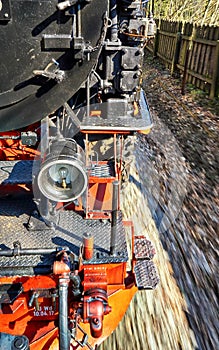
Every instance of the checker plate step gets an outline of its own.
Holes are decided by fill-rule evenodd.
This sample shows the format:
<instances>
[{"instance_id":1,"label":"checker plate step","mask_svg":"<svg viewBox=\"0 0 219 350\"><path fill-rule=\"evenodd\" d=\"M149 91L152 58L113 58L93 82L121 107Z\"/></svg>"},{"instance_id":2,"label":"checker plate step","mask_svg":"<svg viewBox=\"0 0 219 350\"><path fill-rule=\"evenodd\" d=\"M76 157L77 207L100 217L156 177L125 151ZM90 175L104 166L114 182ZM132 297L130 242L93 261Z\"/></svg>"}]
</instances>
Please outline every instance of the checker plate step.
<instances>
[{"instance_id":1,"label":"checker plate step","mask_svg":"<svg viewBox=\"0 0 219 350\"><path fill-rule=\"evenodd\" d=\"M80 127L81 130L108 130L125 131L130 130L128 131L150 130L153 124L150 113L149 108L144 91L141 89L140 93L139 108L139 112L136 116L134 115L117 115L109 116L105 118L98 116L87 116L85 112L87 110L84 108L81 109L80 113L82 116L82 121ZM90 107L92 110L92 105ZM119 113L119 111L116 112Z\"/></svg>"},{"instance_id":2,"label":"checker plate step","mask_svg":"<svg viewBox=\"0 0 219 350\"><path fill-rule=\"evenodd\" d=\"M78 257L84 233L89 232L94 238L94 251L93 258L86 262L86 264L116 263L128 261L128 256L125 229L123 225L121 212L119 212L117 223L117 237L115 255L111 256L110 251L111 223L107 220L103 221L95 220L84 220L81 215L69 210L60 211L57 215L57 223L53 229L42 229L40 220L36 226L35 230L29 231L26 226L30 216L37 207L31 198L25 198L25 200L11 199L0 199L0 238L1 240L0 249L9 249L13 248L13 242L20 241L23 249L46 248L55 248L61 246L66 246ZM54 257L49 255L40 256L37 255L33 256L0 257L0 274L6 268L12 268L19 269L20 267L45 266L52 264Z\"/></svg>"},{"instance_id":3,"label":"checker plate step","mask_svg":"<svg viewBox=\"0 0 219 350\"><path fill-rule=\"evenodd\" d=\"M139 290L151 289L155 289L155 288L159 282L159 279L158 274L156 268L154 264L151 260L138 260L134 268L135 276L136 280L136 284Z\"/></svg>"},{"instance_id":4,"label":"checker plate step","mask_svg":"<svg viewBox=\"0 0 219 350\"><path fill-rule=\"evenodd\" d=\"M3 185L8 185L27 184L31 184L32 182L32 175L33 161L0 161L0 184Z\"/></svg>"},{"instance_id":5,"label":"checker plate step","mask_svg":"<svg viewBox=\"0 0 219 350\"><path fill-rule=\"evenodd\" d=\"M152 259L154 257L155 253L155 249L153 245L150 240L148 240L144 237L139 236L135 236L134 241L134 255L136 260L148 259Z\"/></svg>"}]
</instances>

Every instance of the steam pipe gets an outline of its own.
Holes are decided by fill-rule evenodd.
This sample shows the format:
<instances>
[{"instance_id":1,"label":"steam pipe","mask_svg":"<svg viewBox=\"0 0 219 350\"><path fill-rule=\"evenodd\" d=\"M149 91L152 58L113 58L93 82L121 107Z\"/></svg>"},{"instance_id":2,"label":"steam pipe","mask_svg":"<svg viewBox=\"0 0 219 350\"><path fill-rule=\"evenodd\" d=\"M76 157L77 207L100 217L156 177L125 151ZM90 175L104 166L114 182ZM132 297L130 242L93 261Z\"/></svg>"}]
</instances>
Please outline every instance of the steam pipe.
<instances>
[{"instance_id":1,"label":"steam pipe","mask_svg":"<svg viewBox=\"0 0 219 350\"><path fill-rule=\"evenodd\" d=\"M87 80L87 84L86 88L87 88L86 92L87 96L87 117L91 116L90 115L90 75L88 75Z\"/></svg>"},{"instance_id":2,"label":"steam pipe","mask_svg":"<svg viewBox=\"0 0 219 350\"><path fill-rule=\"evenodd\" d=\"M27 255L42 255L55 253L65 249L65 248L60 247L50 248L39 248L41 249L35 248L25 248L23 249L16 245L14 249L8 249L0 250L0 257L4 256L7 257L11 257Z\"/></svg>"},{"instance_id":3,"label":"steam pipe","mask_svg":"<svg viewBox=\"0 0 219 350\"><path fill-rule=\"evenodd\" d=\"M116 226L117 222L118 206L118 199L119 185L119 181L114 181L113 184L113 188L112 205L111 224L111 235L110 250L110 254L114 256L116 244Z\"/></svg>"},{"instance_id":4,"label":"steam pipe","mask_svg":"<svg viewBox=\"0 0 219 350\"><path fill-rule=\"evenodd\" d=\"M43 265L45 266L38 266L34 267L30 266L6 266L0 267L0 276L8 277L19 276L29 276L44 275L48 275L52 273L52 266L47 266Z\"/></svg>"},{"instance_id":5,"label":"steam pipe","mask_svg":"<svg viewBox=\"0 0 219 350\"><path fill-rule=\"evenodd\" d=\"M117 7L117 0L111 0L110 9L110 18L112 22L111 27L111 41L112 41L116 42L118 39L118 24Z\"/></svg>"},{"instance_id":6,"label":"steam pipe","mask_svg":"<svg viewBox=\"0 0 219 350\"><path fill-rule=\"evenodd\" d=\"M67 278L60 277L59 282L59 350L69 350L70 346L70 341L68 331L68 289L69 279Z\"/></svg>"}]
</instances>

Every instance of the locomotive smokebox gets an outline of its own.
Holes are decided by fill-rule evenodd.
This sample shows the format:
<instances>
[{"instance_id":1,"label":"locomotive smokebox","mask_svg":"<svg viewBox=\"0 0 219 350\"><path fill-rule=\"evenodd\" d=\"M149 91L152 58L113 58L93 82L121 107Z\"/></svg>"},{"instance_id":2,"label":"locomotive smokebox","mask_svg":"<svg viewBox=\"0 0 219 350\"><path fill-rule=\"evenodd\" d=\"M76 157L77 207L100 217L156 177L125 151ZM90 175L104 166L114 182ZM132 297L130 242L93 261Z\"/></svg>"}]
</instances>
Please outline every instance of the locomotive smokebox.
<instances>
[{"instance_id":1,"label":"locomotive smokebox","mask_svg":"<svg viewBox=\"0 0 219 350\"><path fill-rule=\"evenodd\" d=\"M83 194L87 187L87 176L85 164L85 157L83 149L73 140L63 140L54 141L48 149L46 157L41 166L37 181L39 189L45 197L53 201L60 202L65 202L72 201L78 198Z\"/></svg>"}]
</instances>

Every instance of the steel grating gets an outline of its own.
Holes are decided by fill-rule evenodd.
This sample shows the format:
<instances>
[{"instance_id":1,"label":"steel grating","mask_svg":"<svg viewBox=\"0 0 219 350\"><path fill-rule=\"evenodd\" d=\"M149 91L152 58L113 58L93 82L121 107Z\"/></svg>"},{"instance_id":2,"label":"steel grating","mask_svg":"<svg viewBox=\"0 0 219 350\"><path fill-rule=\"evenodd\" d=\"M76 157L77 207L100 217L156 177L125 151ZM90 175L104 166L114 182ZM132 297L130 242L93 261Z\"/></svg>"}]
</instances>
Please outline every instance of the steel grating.
<instances>
[{"instance_id":1,"label":"steel grating","mask_svg":"<svg viewBox=\"0 0 219 350\"><path fill-rule=\"evenodd\" d=\"M86 264L113 263L120 262L128 260L127 246L126 241L125 232L122 221L122 215L120 211L117 224L117 239L116 252L114 256L110 256L109 252L110 248L110 242L111 226L109 221L89 220L82 219L82 216L72 211L59 211L58 218L56 226L52 230L45 226L45 229L28 231L26 226L31 214L36 208L32 198L22 198L22 201L5 199L0 199L0 241L1 239L0 249L13 249L13 243L18 240L21 244L22 248L51 248L67 246L77 257L85 233L89 233L94 236L94 255L92 259L86 262ZM42 266L51 264L54 258L52 255L37 256L33 256L0 257L0 267ZM39 224L43 223L39 219Z\"/></svg>"},{"instance_id":2,"label":"steel grating","mask_svg":"<svg viewBox=\"0 0 219 350\"><path fill-rule=\"evenodd\" d=\"M105 119L100 117L93 117L95 116L89 117L85 116L82 121L81 128L83 130L100 130L98 129L106 130L110 130L114 129L119 131L126 130L131 130L135 131L143 129L150 129L152 126L152 122L150 118L150 115L145 113L145 118L136 117L130 116L123 117L123 116L119 117L109 118Z\"/></svg>"},{"instance_id":3,"label":"steel grating","mask_svg":"<svg viewBox=\"0 0 219 350\"><path fill-rule=\"evenodd\" d=\"M136 281L137 286L139 290L150 289L154 289L157 285L159 283L159 279L158 274L156 268L154 264L151 260L138 260L134 268Z\"/></svg>"}]
</instances>

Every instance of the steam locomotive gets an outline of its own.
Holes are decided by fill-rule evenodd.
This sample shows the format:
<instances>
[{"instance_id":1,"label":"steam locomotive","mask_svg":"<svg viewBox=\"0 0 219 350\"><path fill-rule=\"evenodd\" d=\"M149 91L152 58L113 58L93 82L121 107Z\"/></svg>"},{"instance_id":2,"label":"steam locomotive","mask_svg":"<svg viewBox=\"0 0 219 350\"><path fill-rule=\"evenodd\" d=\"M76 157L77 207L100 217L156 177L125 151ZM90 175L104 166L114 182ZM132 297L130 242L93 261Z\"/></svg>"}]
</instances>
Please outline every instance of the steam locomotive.
<instances>
[{"instance_id":1,"label":"steam locomotive","mask_svg":"<svg viewBox=\"0 0 219 350\"><path fill-rule=\"evenodd\" d=\"M145 45L149 37L153 36L153 23L147 12L147 1L143 0L28 0L0 0L0 219L0 349L43 350L95 349L117 326L137 290L155 288L159 280L152 259L155 253L152 243L144 237L136 234L132 221L124 221L120 207L120 190L127 161L126 144L135 133L148 133L153 125L144 92L141 88L142 64Z\"/></svg>"}]
</instances>

